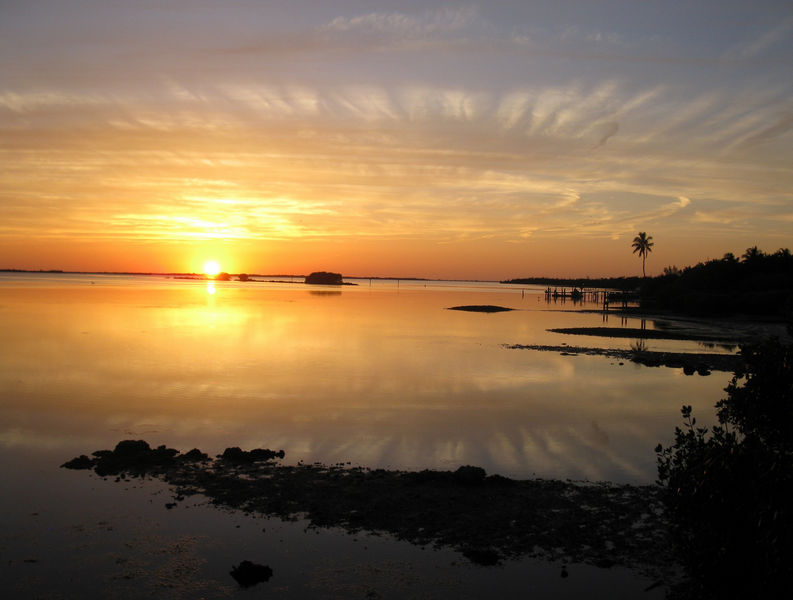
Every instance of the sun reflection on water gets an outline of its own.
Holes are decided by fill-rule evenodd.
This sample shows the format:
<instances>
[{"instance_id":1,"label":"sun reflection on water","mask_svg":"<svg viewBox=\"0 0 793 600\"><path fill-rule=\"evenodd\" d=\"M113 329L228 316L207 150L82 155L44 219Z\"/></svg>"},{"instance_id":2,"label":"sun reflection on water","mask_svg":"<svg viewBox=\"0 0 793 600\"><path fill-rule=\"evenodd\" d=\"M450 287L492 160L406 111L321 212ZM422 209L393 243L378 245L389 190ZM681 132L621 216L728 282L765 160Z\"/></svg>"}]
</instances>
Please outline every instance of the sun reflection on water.
<instances>
[{"instance_id":1,"label":"sun reflection on water","mask_svg":"<svg viewBox=\"0 0 793 600\"><path fill-rule=\"evenodd\" d=\"M548 332L550 327L584 325L601 320L598 314L528 310L489 315L459 313L446 307L477 303L518 304L504 292L389 290L350 289L330 296L299 286L218 283L214 281L171 281L163 288L136 284L89 287L78 277L74 286L2 289L4 358L0 363L0 447L26 440L63 445L77 439L97 448L117 442L118 431L157 432L157 443L219 451L228 446L285 448L291 461L354 462L374 468L450 468L473 463L493 473L650 482L655 475L654 443L665 442L677 423L681 400L706 413L730 379L727 374L701 378L685 377L680 371L624 365L599 357L504 349L504 342L558 344L562 334ZM113 423L112 431L96 424Z\"/></svg>"}]
</instances>

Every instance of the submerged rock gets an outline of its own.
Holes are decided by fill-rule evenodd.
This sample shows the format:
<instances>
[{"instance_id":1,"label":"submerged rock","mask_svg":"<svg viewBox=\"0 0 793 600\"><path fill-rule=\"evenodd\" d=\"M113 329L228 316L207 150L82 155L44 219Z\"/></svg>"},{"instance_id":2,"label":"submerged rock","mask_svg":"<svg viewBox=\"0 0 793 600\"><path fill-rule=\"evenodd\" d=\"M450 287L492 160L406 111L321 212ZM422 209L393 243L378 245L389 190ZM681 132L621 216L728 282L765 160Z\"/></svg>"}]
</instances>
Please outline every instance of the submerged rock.
<instances>
[{"instance_id":1,"label":"submerged rock","mask_svg":"<svg viewBox=\"0 0 793 600\"><path fill-rule=\"evenodd\" d=\"M260 448L249 451L245 451L237 447L230 447L225 449L223 453L217 457L225 461L232 463L248 463L260 461L270 461L276 458L283 459L285 455L284 450L275 451L268 449L264 449Z\"/></svg>"},{"instance_id":2,"label":"submerged rock","mask_svg":"<svg viewBox=\"0 0 793 600\"><path fill-rule=\"evenodd\" d=\"M79 455L81 456L72 459L60 466L63 468L79 470L85 469L89 469L93 468L94 464L94 460L85 455Z\"/></svg>"},{"instance_id":3,"label":"submerged rock","mask_svg":"<svg viewBox=\"0 0 793 600\"><path fill-rule=\"evenodd\" d=\"M243 560L238 567L232 567L230 574L242 588L247 588L262 582L266 582L273 576L273 571L269 566L257 564L247 560Z\"/></svg>"},{"instance_id":4,"label":"submerged rock","mask_svg":"<svg viewBox=\"0 0 793 600\"><path fill-rule=\"evenodd\" d=\"M147 442L140 440L124 440L119 442L113 450L99 450L92 453L93 458L82 455L65 463L60 467L72 469L93 469L99 476L118 475L125 473L136 475L141 475L153 470L160 470L174 463L175 456L179 454L179 451L162 445L152 449Z\"/></svg>"},{"instance_id":5,"label":"submerged rock","mask_svg":"<svg viewBox=\"0 0 793 600\"><path fill-rule=\"evenodd\" d=\"M193 449L184 454L180 455L178 458L183 461L194 462L204 462L209 460L209 456L205 453L201 452L198 448L193 448Z\"/></svg>"},{"instance_id":6,"label":"submerged rock","mask_svg":"<svg viewBox=\"0 0 793 600\"><path fill-rule=\"evenodd\" d=\"M462 550L462 554L473 563L483 566L495 566L501 562L501 557L499 553L491 549L483 548L467 548Z\"/></svg>"}]
</instances>

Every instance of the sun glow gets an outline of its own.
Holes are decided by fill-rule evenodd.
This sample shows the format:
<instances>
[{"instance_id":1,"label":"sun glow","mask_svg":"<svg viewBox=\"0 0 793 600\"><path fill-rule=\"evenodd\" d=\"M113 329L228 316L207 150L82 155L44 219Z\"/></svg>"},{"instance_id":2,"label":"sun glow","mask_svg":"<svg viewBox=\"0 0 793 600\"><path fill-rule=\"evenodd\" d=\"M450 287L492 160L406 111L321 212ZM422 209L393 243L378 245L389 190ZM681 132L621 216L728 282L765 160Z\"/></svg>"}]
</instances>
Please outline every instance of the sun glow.
<instances>
[{"instance_id":1,"label":"sun glow","mask_svg":"<svg viewBox=\"0 0 793 600\"><path fill-rule=\"evenodd\" d=\"M204 274L210 277L215 277L221 272L221 268L218 262L214 260L210 260L204 263L203 268Z\"/></svg>"}]
</instances>

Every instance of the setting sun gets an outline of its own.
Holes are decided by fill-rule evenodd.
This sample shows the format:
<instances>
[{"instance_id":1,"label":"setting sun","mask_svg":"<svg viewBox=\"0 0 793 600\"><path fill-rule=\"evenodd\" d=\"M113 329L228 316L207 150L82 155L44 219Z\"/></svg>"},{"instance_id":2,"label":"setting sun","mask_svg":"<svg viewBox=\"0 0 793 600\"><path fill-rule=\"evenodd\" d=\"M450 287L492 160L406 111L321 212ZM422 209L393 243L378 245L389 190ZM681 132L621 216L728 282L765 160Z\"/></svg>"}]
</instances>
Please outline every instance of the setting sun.
<instances>
[{"instance_id":1,"label":"setting sun","mask_svg":"<svg viewBox=\"0 0 793 600\"><path fill-rule=\"evenodd\" d=\"M204 263L203 268L204 274L210 277L215 277L222 271L218 262L214 260L211 260Z\"/></svg>"}]
</instances>

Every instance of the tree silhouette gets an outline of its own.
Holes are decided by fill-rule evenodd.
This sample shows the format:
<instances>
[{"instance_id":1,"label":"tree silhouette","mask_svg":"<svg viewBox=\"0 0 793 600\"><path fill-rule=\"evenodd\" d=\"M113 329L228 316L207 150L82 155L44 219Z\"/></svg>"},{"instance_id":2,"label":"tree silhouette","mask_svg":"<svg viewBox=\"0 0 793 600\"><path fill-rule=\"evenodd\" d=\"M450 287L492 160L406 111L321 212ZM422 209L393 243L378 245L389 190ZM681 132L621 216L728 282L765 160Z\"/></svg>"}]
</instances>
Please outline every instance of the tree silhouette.
<instances>
[{"instance_id":1,"label":"tree silhouette","mask_svg":"<svg viewBox=\"0 0 793 600\"><path fill-rule=\"evenodd\" d=\"M763 252L759 250L756 245L752 247L747 249L742 256L742 262L750 264L755 264L766 255Z\"/></svg>"},{"instance_id":2,"label":"tree silhouette","mask_svg":"<svg viewBox=\"0 0 793 600\"><path fill-rule=\"evenodd\" d=\"M716 598L775 597L773 590L788 587L793 569L793 461L793 346L771 339L753 346L741 346L746 369L734 376L725 390L728 395L716 404L719 424L710 428L697 426L691 406L683 406L684 428L675 428L675 444L670 447L657 446L658 482L663 486L674 541L689 579L670 598Z\"/></svg>"},{"instance_id":3,"label":"tree silhouette","mask_svg":"<svg viewBox=\"0 0 793 600\"><path fill-rule=\"evenodd\" d=\"M643 277L646 277L645 267L646 257L651 252L654 245L652 236L647 236L646 232L639 232L633 241L632 246L634 248L633 253L638 253L642 260Z\"/></svg>"}]
</instances>

